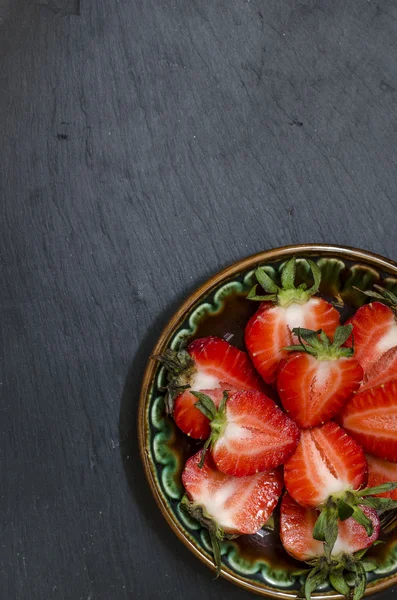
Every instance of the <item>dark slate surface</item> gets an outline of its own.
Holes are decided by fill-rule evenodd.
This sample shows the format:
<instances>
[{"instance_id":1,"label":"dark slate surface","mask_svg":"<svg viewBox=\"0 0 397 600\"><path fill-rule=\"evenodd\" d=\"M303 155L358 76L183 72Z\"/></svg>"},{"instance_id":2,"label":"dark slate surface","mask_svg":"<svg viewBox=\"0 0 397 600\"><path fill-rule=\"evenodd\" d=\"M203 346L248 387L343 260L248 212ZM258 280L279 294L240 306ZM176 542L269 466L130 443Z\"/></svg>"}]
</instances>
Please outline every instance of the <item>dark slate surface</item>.
<instances>
[{"instance_id":1,"label":"dark slate surface","mask_svg":"<svg viewBox=\"0 0 397 600\"><path fill-rule=\"evenodd\" d=\"M11 600L208 599L244 599L250 595L224 581L213 582L211 573L183 547L166 525L150 495L138 458L134 424L139 384L147 357L161 328L183 298L211 274L239 258L270 247L299 242L317 241L356 245L397 259L396 225L397 39L397 7L394 0L320 0L283 2L271 0L0 0L1 264L1 539L0 546L1 596ZM393 590L379 595L379 599L393 599Z\"/></svg>"}]
</instances>

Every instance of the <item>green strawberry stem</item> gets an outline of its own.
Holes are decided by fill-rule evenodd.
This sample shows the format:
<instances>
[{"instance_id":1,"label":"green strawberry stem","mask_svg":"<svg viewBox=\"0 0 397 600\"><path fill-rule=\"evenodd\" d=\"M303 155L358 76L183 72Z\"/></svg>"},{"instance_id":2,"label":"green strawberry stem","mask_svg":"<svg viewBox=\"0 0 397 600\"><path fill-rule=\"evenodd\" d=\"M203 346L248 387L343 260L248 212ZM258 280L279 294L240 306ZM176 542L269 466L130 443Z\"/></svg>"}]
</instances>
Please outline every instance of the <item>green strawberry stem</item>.
<instances>
[{"instance_id":1,"label":"green strawberry stem","mask_svg":"<svg viewBox=\"0 0 397 600\"><path fill-rule=\"evenodd\" d=\"M378 511L383 512L397 508L397 501L388 498L376 497L368 497L370 496L391 491L397 489L397 482L390 482L376 487L355 491L347 491L342 494L330 496L327 500L325 504L319 507L320 513L315 525L313 532L313 538L324 542L324 550L327 557L330 558L338 535L338 520L344 521L349 518L353 518L358 523L364 526L368 536L372 536L373 526L371 521L365 514L359 505L371 507Z\"/></svg>"},{"instance_id":2,"label":"green strawberry stem","mask_svg":"<svg viewBox=\"0 0 397 600\"><path fill-rule=\"evenodd\" d=\"M199 400L194 404L210 421L211 433L209 437L206 441L202 450L201 458L199 463L199 467L202 468L208 448L212 446L223 433L227 423L226 420L226 404L228 397L228 391L223 391L223 397L218 409L216 407L212 399L207 395L201 392L196 392L192 391L191 393Z\"/></svg>"},{"instance_id":3,"label":"green strawberry stem","mask_svg":"<svg viewBox=\"0 0 397 600\"><path fill-rule=\"evenodd\" d=\"M321 279L321 271L317 264L309 259L305 259L311 270L313 277L313 285L308 290L306 282L295 288L296 262L296 257L292 257L283 267L281 275L281 286L278 286L271 278L262 267L258 267L254 273L258 282L248 293L247 299L255 301L270 301L280 306L286 307L294 303L303 304L307 302L312 296L318 292ZM258 283L268 295L256 295Z\"/></svg>"},{"instance_id":4,"label":"green strawberry stem","mask_svg":"<svg viewBox=\"0 0 397 600\"><path fill-rule=\"evenodd\" d=\"M151 358L158 361L163 365L167 372L167 384L165 388L167 391L165 398L166 414L172 414L174 405L174 400L184 391L189 388L193 376L196 370L195 364L193 360L185 349L182 348L178 350L166 349L164 353L160 355L153 355Z\"/></svg>"},{"instance_id":5,"label":"green strawberry stem","mask_svg":"<svg viewBox=\"0 0 397 600\"><path fill-rule=\"evenodd\" d=\"M289 346L283 349L292 352L304 352L310 354L320 360L331 360L343 357L351 357L354 353L354 347L342 347L350 336L354 327L350 324L343 326L336 327L333 343L322 330L315 331L299 327L292 330L294 334L298 337L299 344Z\"/></svg>"},{"instance_id":6,"label":"green strawberry stem","mask_svg":"<svg viewBox=\"0 0 397 600\"><path fill-rule=\"evenodd\" d=\"M331 558L324 556L309 562L311 569L303 570L296 573L293 575L305 575L306 579L303 587L302 594L307 600L311 600L311 594L324 582L329 581L330 585L339 593L348 598L352 597L355 600L359 600L364 596L367 579L366 573L374 570L378 567L374 562L362 559L367 549L353 554L341 554L340 556ZM353 585L350 584L353 575Z\"/></svg>"},{"instance_id":7,"label":"green strawberry stem","mask_svg":"<svg viewBox=\"0 0 397 600\"><path fill-rule=\"evenodd\" d=\"M327 581L338 593L342 594L345 598L359 600L364 596L367 579L366 574L374 570L379 566L372 560L363 559L369 548L366 548L353 554L343 553L337 556L330 557L325 555L306 562L310 567L292 573L293 576L306 578L302 589L301 594L306 600L310 600L312 592L316 590L318 586ZM376 541L371 545L374 546L384 542Z\"/></svg>"},{"instance_id":8,"label":"green strawberry stem","mask_svg":"<svg viewBox=\"0 0 397 600\"><path fill-rule=\"evenodd\" d=\"M239 535L225 533L222 527L214 520L211 517L206 511L206 508L191 501L184 495L180 503L180 507L182 511L195 520L208 530L216 569L216 579L220 575L222 563L221 550L221 542L225 540L230 540L235 539Z\"/></svg>"},{"instance_id":9,"label":"green strawberry stem","mask_svg":"<svg viewBox=\"0 0 397 600\"><path fill-rule=\"evenodd\" d=\"M375 284L373 287L378 291L368 290L361 290L358 288L354 288L374 300L381 302L390 308L395 314L397 317L397 296L389 290L379 285Z\"/></svg>"}]
</instances>

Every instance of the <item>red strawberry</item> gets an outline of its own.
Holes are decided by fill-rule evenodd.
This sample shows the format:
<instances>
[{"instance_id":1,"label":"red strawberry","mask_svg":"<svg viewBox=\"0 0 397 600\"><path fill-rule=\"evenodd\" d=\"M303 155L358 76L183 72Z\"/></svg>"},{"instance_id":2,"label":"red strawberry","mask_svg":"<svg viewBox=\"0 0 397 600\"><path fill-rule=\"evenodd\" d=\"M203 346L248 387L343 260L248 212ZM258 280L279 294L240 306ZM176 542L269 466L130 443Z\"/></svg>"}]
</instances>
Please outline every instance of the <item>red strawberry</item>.
<instances>
[{"instance_id":1,"label":"red strawberry","mask_svg":"<svg viewBox=\"0 0 397 600\"><path fill-rule=\"evenodd\" d=\"M204 464L200 468L201 451L188 460L182 475L182 481L186 491L186 496L182 499L181 507L191 516L201 522L209 531L213 546L215 561L219 572L221 559L219 547L219 541L241 534L252 534L258 531L268 520L277 504L283 487L281 470L256 474L251 476L238 478L226 475L217 470L209 454L205 458Z\"/></svg>"},{"instance_id":2,"label":"red strawberry","mask_svg":"<svg viewBox=\"0 0 397 600\"><path fill-rule=\"evenodd\" d=\"M343 492L360 489L366 483L367 475L367 465L363 450L343 429L333 422L329 422L324 426L301 431L300 441L294 454L284 465L284 476L286 488L295 501L306 507L317 507L326 503L329 497L333 495L341 496Z\"/></svg>"},{"instance_id":3,"label":"red strawberry","mask_svg":"<svg viewBox=\"0 0 397 600\"><path fill-rule=\"evenodd\" d=\"M188 389L175 399L173 413L173 417L175 422L181 430L189 436L195 439L206 439L210 434L210 423L208 418L200 411L195 406L197 399ZM201 390L211 397L216 407L218 407L223 395L222 388L215 388L217 389Z\"/></svg>"},{"instance_id":4,"label":"red strawberry","mask_svg":"<svg viewBox=\"0 0 397 600\"><path fill-rule=\"evenodd\" d=\"M324 543L313 538L313 530L319 515L318 510L301 507L287 492L282 499L280 511L280 535L282 543L286 551L297 560L308 561L324 555ZM335 557L345 553L351 554L368 547L378 538L380 529L380 522L376 511L370 507L362 506L363 513L372 521L373 529L371 536L368 535L364 527L351 518L338 522L338 536L330 555Z\"/></svg>"},{"instance_id":5,"label":"red strawberry","mask_svg":"<svg viewBox=\"0 0 397 600\"><path fill-rule=\"evenodd\" d=\"M382 385L386 383L397 379L397 345L387 351L375 362L370 366L364 376L362 384L359 390L359 393L368 389Z\"/></svg>"},{"instance_id":6,"label":"red strawberry","mask_svg":"<svg viewBox=\"0 0 397 600\"><path fill-rule=\"evenodd\" d=\"M356 395L347 405L342 413L341 422L346 431L363 447L365 451L385 460L397 462L397 381L391 381L383 385L368 390Z\"/></svg>"},{"instance_id":7,"label":"red strawberry","mask_svg":"<svg viewBox=\"0 0 397 600\"><path fill-rule=\"evenodd\" d=\"M188 346L187 350L176 351L168 349L163 355L154 357L164 365L168 372L168 390L166 398L166 406L168 414L173 414L174 419L179 428L188 435L196 439L207 439L210 433L209 420L195 407L196 399L188 390L236 389L263 390L265 386L256 373L246 353L238 349L222 339L213 336L195 340Z\"/></svg>"},{"instance_id":8,"label":"red strawberry","mask_svg":"<svg viewBox=\"0 0 397 600\"><path fill-rule=\"evenodd\" d=\"M322 273L314 261L307 260L313 274L314 284L309 290L304 283L296 288L294 284L296 265L294 257L287 263L282 271L281 279L282 287L278 287L262 268L257 269L256 276L259 283L269 295L265 296L256 296L256 285L246 297L252 300L263 301L263 303L247 324L245 332L245 343L249 354L256 368L266 382L270 384L275 382L277 368L280 361L288 356L284 349L293 343L292 329L300 327L316 330L321 329L331 336L339 323L340 317L338 311L329 303L319 297L312 297L318 290Z\"/></svg>"},{"instance_id":9,"label":"red strawberry","mask_svg":"<svg viewBox=\"0 0 397 600\"><path fill-rule=\"evenodd\" d=\"M317 332L298 328L292 331L297 334L301 344L289 347L293 352L285 362L281 363L278 373L277 382L277 388L283 407L290 417L302 428L308 428L323 424L335 417L360 386L363 375L363 370L353 356L353 350L342 346L351 333L352 326L340 327L336 328L333 344L323 331L319 336Z\"/></svg>"},{"instance_id":10,"label":"red strawberry","mask_svg":"<svg viewBox=\"0 0 397 600\"><path fill-rule=\"evenodd\" d=\"M218 410L210 398L204 394L193 393L199 400L196 405L211 419L211 435L207 441L205 448L210 445L213 459L218 469L224 473L240 477L251 475L259 472L271 470L284 463L296 449L299 438L299 430L295 424L275 403L263 393L251 391L242 391L229 394L226 392Z\"/></svg>"},{"instance_id":11,"label":"red strawberry","mask_svg":"<svg viewBox=\"0 0 397 600\"><path fill-rule=\"evenodd\" d=\"M393 463L385 460L380 459L370 455L366 455L368 466L368 487L375 487L390 482L397 482L397 463ZM379 494L380 497L389 498L397 501L397 489Z\"/></svg>"},{"instance_id":12,"label":"red strawberry","mask_svg":"<svg viewBox=\"0 0 397 600\"><path fill-rule=\"evenodd\" d=\"M315 509L306 508L296 503L288 493L285 493L280 508L280 535L281 541L286 551L297 560L306 561L316 558L324 554L324 546L323 542L313 539L313 530L319 514Z\"/></svg>"},{"instance_id":13,"label":"red strawberry","mask_svg":"<svg viewBox=\"0 0 397 600\"><path fill-rule=\"evenodd\" d=\"M351 517L336 523L332 547L315 540L318 518L318 512L314 509L302 508L287 493L282 500L280 512L280 537L286 551L296 559L309 562L312 568L303 570L301 574L306 576L304 590L306 599L310 600L312 592L316 590L318 586L328 580L334 589L346 597L350 597L354 589L354 600L359 600L364 595L366 584L366 572L374 570L377 565L367 560L361 561L367 549L379 538L380 524L379 518L375 510L366 506L360 507L363 515L371 525L372 534L368 535L365 528ZM351 588L352 573L356 574Z\"/></svg>"},{"instance_id":14,"label":"red strawberry","mask_svg":"<svg viewBox=\"0 0 397 600\"><path fill-rule=\"evenodd\" d=\"M224 474L217 469L210 455L206 456L203 466L200 469L201 451L187 461L182 476L182 481L189 500L203 507L208 515L227 533L236 534L252 534L258 531L268 520L277 504L283 487L281 470L265 472L245 477L235 477Z\"/></svg>"},{"instance_id":15,"label":"red strawberry","mask_svg":"<svg viewBox=\"0 0 397 600\"><path fill-rule=\"evenodd\" d=\"M378 300L361 307L349 321L354 327L353 332L355 351L355 357L359 361L365 372L388 350L397 345L397 323L396 319L397 297L387 290L379 286L374 286L379 292L366 291L365 294ZM347 343L352 345L352 337Z\"/></svg>"}]
</instances>

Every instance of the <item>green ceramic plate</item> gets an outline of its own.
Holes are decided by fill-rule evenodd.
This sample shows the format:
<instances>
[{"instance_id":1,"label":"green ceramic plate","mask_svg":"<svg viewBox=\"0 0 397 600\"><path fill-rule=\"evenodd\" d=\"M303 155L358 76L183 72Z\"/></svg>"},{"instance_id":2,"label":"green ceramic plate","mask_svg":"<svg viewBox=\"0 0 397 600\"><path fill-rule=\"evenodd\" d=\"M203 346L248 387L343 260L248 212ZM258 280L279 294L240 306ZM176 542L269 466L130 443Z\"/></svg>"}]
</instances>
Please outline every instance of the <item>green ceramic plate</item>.
<instances>
[{"instance_id":1,"label":"green ceramic plate","mask_svg":"<svg viewBox=\"0 0 397 600\"><path fill-rule=\"evenodd\" d=\"M275 249L241 260L213 277L188 298L167 325L154 349L153 354L160 354L168 347L176 348L184 341L211 334L226 338L239 347L243 347L243 329L247 320L257 307L256 303L245 300L245 296L253 283L253 272L258 265L264 266L271 277L277 280L280 267L290 256L309 257L317 262L322 271L321 296L335 302L345 319L366 301L365 296L354 288L367 289L378 282L397 293L397 264L385 258L353 248L322 245L302 245ZM141 453L148 480L159 507L173 530L191 551L210 567L214 569L209 541L206 531L184 514L178 506L182 496L181 474L186 459L200 448L200 444L184 436L164 413L164 397L162 389L166 382L164 370L153 360L149 360L142 386L139 413L139 433ZM297 563L284 552L276 532L269 525L253 536L244 536L222 544L222 576L245 588L265 596L277 598L296 598L302 582L291 574L303 563ZM397 532L384 539L387 543L372 550L380 567L370 575L366 596L397 583ZM342 598L324 586L315 596L319 598ZM303 260L298 269L298 277L305 281L310 276Z\"/></svg>"}]
</instances>

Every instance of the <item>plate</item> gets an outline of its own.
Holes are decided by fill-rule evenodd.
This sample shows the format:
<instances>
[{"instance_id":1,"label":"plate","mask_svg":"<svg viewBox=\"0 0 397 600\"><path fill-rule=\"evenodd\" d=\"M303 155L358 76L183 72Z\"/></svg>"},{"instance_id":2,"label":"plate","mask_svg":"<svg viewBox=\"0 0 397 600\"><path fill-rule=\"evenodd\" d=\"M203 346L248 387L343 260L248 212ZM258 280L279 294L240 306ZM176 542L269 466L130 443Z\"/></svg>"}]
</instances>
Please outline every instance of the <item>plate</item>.
<instances>
[{"instance_id":1,"label":"plate","mask_svg":"<svg viewBox=\"0 0 397 600\"><path fill-rule=\"evenodd\" d=\"M397 264L383 257L350 247L310 244L273 249L241 260L212 277L185 301L162 332L152 354L161 354L168 347L177 348L183 342L208 335L224 336L233 344L243 348L243 328L248 319L257 308L257 303L246 300L245 295L254 283L254 271L257 266L266 266L269 275L276 279L281 265L290 257L309 258L317 262L322 271L321 296L334 301L345 319L367 300L356 288L367 289L377 282L397 293ZM166 382L164 369L150 358L143 378L138 417L138 432L141 455L149 484L160 509L172 529L183 543L205 564L214 570L211 548L206 530L185 515L178 506L183 494L181 475L185 461L201 447L200 443L190 439L179 431L171 418L165 416L163 387ZM252 536L245 536L222 543L222 576L230 581L262 596L290 599L297 598L302 582L291 574L303 566L285 554L276 532L269 526ZM379 568L370 574L365 596L397 584L397 531L384 538L386 543L371 550L378 560ZM323 585L313 597L326 600L342 597ZM305 261L298 261L297 277L306 280L309 275Z\"/></svg>"}]
</instances>

